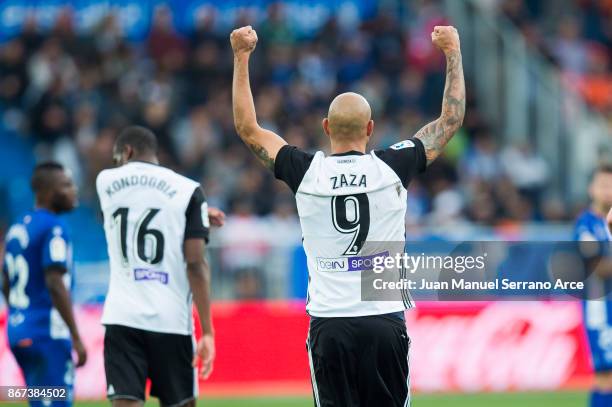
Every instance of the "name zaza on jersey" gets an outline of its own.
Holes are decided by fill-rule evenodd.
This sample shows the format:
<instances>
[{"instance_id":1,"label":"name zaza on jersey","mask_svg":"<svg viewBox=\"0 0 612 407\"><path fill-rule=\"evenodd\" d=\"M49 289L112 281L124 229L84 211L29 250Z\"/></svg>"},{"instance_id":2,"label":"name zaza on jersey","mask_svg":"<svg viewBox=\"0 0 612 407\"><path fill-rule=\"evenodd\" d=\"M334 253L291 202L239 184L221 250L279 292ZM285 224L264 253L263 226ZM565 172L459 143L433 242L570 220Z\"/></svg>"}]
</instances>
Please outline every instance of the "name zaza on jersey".
<instances>
[{"instance_id":1,"label":"name zaza on jersey","mask_svg":"<svg viewBox=\"0 0 612 407\"><path fill-rule=\"evenodd\" d=\"M366 187L367 183L366 174L359 175L355 174L341 174L338 176L330 177L330 181L332 182L332 188L336 189L349 186L362 187Z\"/></svg>"}]
</instances>

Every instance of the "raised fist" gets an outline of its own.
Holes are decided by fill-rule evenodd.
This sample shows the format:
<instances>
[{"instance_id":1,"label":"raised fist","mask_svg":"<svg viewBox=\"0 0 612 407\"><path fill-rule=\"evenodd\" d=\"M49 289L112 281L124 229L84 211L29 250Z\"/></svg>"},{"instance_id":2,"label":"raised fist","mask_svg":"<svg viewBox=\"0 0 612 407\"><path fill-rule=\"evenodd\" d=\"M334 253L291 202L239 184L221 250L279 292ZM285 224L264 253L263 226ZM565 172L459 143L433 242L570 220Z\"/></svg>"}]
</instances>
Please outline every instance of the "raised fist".
<instances>
[{"instance_id":1,"label":"raised fist","mask_svg":"<svg viewBox=\"0 0 612 407\"><path fill-rule=\"evenodd\" d=\"M250 26L246 26L235 30L231 33L230 38L231 43L234 54L239 55L237 54L245 53L249 54L255 49L258 39L256 31Z\"/></svg>"},{"instance_id":2,"label":"raised fist","mask_svg":"<svg viewBox=\"0 0 612 407\"><path fill-rule=\"evenodd\" d=\"M453 51L460 51L460 42L458 32L453 26L435 26L433 31L431 35L432 39L432 43L438 48L446 54Z\"/></svg>"}]
</instances>

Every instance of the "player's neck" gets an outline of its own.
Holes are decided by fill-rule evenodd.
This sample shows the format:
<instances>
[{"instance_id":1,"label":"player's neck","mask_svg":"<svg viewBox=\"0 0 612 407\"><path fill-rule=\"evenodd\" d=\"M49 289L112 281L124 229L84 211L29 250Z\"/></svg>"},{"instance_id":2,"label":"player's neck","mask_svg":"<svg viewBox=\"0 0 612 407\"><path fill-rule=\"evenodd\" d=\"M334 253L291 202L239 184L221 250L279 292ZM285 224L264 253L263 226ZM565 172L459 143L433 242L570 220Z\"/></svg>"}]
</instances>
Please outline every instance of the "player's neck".
<instances>
[{"instance_id":1,"label":"player's neck","mask_svg":"<svg viewBox=\"0 0 612 407\"><path fill-rule=\"evenodd\" d=\"M144 155L140 156L134 156L129 159L128 162L143 162L156 165L159 165L159 162L156 156L152 155Z\"/></svg>"},{"instance_id":2,"label":"player's neck","mask_svg":"<svg viewBox=\"0 0 612 407\"><path fill-rule=\"evenodd\" d=\"M35 210L44 210L50 212L54 214L55 214L59 213L50 206L52 205L49 205L36 201L35 206Z\"/></svg>"},{"instance_id":3,"label":"player's neck","mask_svg":"<svg viewBox=\"0 0 612 407\"><path fill-rule=\"evenodd\" d=\"M346 153L351 151L355 151L360 152L365 154L366 150L366 144L356 141L344 141L340 142L336 141L331 141L331 154L339 154Z\"/></svg>"},{"instance_id":4,"label":"player's neck","mask_svg":"<svg viewBox=\"0 0 612 407\"><path fill-rule=\"evenodd\" d=\"M605 218L610 208L606 208L606 206L602 204L599 204L593 203L591 207L592 211L599 216Z\"/></svg>"}]
</instances>

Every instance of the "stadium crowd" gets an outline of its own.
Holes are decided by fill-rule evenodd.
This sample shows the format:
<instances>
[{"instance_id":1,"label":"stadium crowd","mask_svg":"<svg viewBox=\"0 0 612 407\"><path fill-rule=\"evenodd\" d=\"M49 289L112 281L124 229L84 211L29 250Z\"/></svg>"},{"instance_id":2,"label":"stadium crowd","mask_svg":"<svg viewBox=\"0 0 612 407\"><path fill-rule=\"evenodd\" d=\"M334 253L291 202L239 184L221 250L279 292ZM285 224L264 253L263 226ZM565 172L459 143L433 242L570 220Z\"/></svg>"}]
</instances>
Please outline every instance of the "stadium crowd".
<instances>
[{"instance_id":1,"label":"stadium crowd","mask_svg":"<svg viewBox=\"0 0 612 407\"><path fill-rule=\"evenodd\" d=\"M603 113L608 119L612 128L612 0L543 1L537 0L504 0L500 9L521 31L530 45L539 50L550 61L560 68L567 79L567 84L575 87L584 96L591 106Z\"/></svg>"},{"instance_id":2,"label":"stadium crowd","mask_svg":"<svg viewBox=\"0 0 612 407\"><path fill-rule=\"evenodd\" d=\"M38 159L55 157L71 168L81 189L82 202L94 205L94 182L97 172L111 164L111 146L119 129L131 122L150 127L159 138L163 163L203 183L210 203L242 218L272 215L279 219L293 218L294 208L291 192L261 168L236 136L232 121L231 102L232 59L227 32L216 31L214 13L199 20L197 30L188 37L175 31L169 8L157 8L150 33L144 43L126 43L112 14L103 19L94 31L86 35L74 31L69 10L59 16L51 33L42 34L31 20L19 35L0 47L0 102L5 125L32 139ZM298 38L285 18L282 5L270 5L266 19L256 25L261 41L253 62L253 84L261 124L282 134L289 143L311 150L328 148L320 123L332 98L341 91L352 90L363 93L372 105L376 127L372 147L385 146L409 137L439 114L445 71L443 56L431 46L430 33L433 26L445 22L436 1L424 1L409 10L410 17L402 22L392 13L381 12L371 20L347 26L332 17L312 39ZM496 136L479 114L477 100L469 99L464 127L448 147L444 157L410 187L408 224L415 225L450 225L473 222L490 226L519 221L567 219L573 209L545 194L549 171L547 164L529 145L499 145ZM562 19L557 28L559 34L551 38L539 32L537 1L508 0L500 7L534 41L567 71L592 75L610 75L611 23L609 1L598 2L607 13L608 21L587 7L570 20ZM249 14L243 14L235 26L251 22ZM598 45L584 48L585 41L595 41Z\"/></svg>"}]
</instances>

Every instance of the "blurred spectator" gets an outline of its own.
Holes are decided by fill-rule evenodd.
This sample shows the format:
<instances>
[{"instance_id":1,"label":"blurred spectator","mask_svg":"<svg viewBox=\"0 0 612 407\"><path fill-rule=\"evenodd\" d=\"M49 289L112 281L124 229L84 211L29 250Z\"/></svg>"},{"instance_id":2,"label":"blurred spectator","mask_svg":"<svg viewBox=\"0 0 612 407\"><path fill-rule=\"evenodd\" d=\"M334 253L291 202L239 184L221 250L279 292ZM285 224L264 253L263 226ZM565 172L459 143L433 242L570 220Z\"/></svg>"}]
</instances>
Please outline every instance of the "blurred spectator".
<instances>
[{"instance_id":1,"label":"blurred spectator","mask_svg":"<svg viewBox=\"0 0 612 407\"><path fill-rule=\"evenodd\" d=\"M172 13L167 4L156 8L152 27L148 39L148 52L159 68L170 71L175 71L183 67L188 52L186 40L178 35L173 28Z\"/></svg>"},{"instance_id":2,"label":"blurred spectator","mask_svg":"<svg viewBox=\"0 0 612 407\"><path fill-rule=\"evenodd\" d=\"M100 53L105 54L115 51L120 45L122 41L121 30L117 23L116 16L110 12L109 14L102 18L94 32L96 47Z\"/></svg>"},{"instance_id":3,"label":"blurred spectator","mask_svg":"<svg viewBox=\"0 0 612 407\"><path fill-rule=\"evenodd\" d=\"M547 162L531 148L530 144L524 143L508 147L501 153L501 164L506 175L522 195L529 200L532 205L538 206L542 195L547 185L549 178L549 170Z\"/></svg>"},{"instance_id":4,"label":"blurred spectator","mask_svg":"<svg viewBox=\"0 0 612 407\"><path fill-rule=\"evenodd\" d=\"M493 224L498 217L499 213L495 203L496 202L490 185L482 182L477 182L472 185L469 196L470 198L469 202L468 215L472 221L478 224L488 225Z\"/></svg>"},{"instance_id":5,"label":"blurred spectator","mask_svg":"<svg viewBox=\"0 0 612 407\"><path fill-rule=\"evenodd\" d=\"M435 187L436 191L432 204L432 210L429 216L429 224L432 226L443 226L454 227L466 221L463 215L464 205L463 198L459 191L453 187L453 185L446 180L440 179Z\"/></svg>"},{"instance_id":6,"label":"blurred spectator","mask_svg":"<svg viewBox=\"0 0 612 407\"><path fill-rule=\"evenodd\" d=\"M500 174L500 170L498 151L494 140L489 133L483 132L476 135L472 146L462 158L460 164L462 171L462 176L468 181L475 180L487 182L492 182L496 181Z\"/></svg>"},{"instance_id":7,"label":"blurred spectator","mask_svg":"<svg viewBox=\"0 0 612 407\"><path fill-rule=\"evenodd\" d=\"M25 48L23 42L19 39L13 39L4 45L0 54L0 99L4 107L20 107L22 98L29 85L29 76L26 70L25 61L26 61Z\"/></svg>"},{"instance_id":8,"label":"blurred spectator","mask_svg":"<svg viewBox=\"0 0 612 407\"><path fill-rule=\"evenodd\" d=\"M174 148L177 151L178 159L187 175L197 178L202 173L207 160L210 158L207 153L214 150L219 144L220 133L213 126L205 105L199 105L191 109L188 116L179 120L172 132Z\"/></svg>"},{"instance_id":9,"label":"blurred spectator","mask_svg":"<svg viewBox=\"0 0 612 407\"><path fill-rule=\"evenodd\" d=\"M70 135L71 127L68 101L65 96L65 91L64 84L61 79L55 77L34 105L31 110L32 124L32 129L38 142L50 147L62 137L67 137Z\"/></svg>"},{"instance_id":10,"label":"blurred spectator","mask_svg":"<svg viewBox=\"0 0 612 407\"><path fill-rule=\"evenodd\" d=\"M586 71L587 48L586 43L580 35L581 28L578 20L572 17L566 17L559 23L557 36L553 43L552 47L554 55L558 60L561 68L571 73L576 73L580 74Z\"/></svg>"},{"instance_id":11,"label":"blurred spectator","mask_svg":"<svg viewBox=\"0 0 612 407\"><path fill-rule=\"evenodd\" d=\"M282 2L275 2L268 6L266 20L262 23L258 29L258 33L264 38L266 39L265 45L291 45L295 40L294 32L291 29L285 17Z\"/></svg>"}]
</instances>

